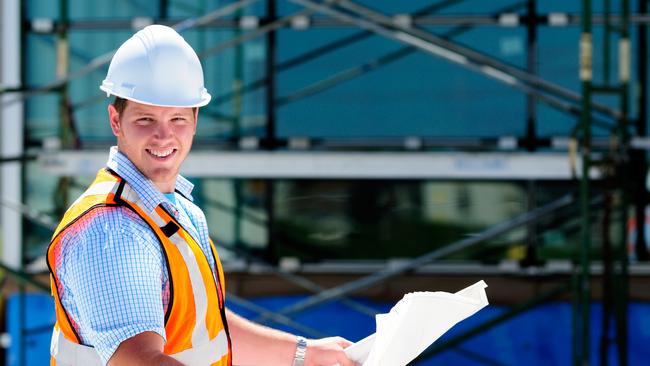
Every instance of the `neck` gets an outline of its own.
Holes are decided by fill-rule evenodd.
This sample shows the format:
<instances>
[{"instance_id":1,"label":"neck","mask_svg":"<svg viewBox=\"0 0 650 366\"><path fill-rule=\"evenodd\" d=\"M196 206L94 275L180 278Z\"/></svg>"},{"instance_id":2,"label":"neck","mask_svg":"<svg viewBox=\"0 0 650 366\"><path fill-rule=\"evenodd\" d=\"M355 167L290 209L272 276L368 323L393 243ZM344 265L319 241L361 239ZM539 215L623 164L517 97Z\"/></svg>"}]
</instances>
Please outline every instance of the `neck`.
<instances>
[{"instance_id":1,"label":"neck","mask_svg":"<svg viewBox=\"0 0 650 366\"><path fill-rule=\"evenodd\" d=\"M173 193L175 190L175 179L173 183L165 182L153 182L156 187L160 190L160 192L164 194L169 193Z\"/></svg>"}]
</instances>

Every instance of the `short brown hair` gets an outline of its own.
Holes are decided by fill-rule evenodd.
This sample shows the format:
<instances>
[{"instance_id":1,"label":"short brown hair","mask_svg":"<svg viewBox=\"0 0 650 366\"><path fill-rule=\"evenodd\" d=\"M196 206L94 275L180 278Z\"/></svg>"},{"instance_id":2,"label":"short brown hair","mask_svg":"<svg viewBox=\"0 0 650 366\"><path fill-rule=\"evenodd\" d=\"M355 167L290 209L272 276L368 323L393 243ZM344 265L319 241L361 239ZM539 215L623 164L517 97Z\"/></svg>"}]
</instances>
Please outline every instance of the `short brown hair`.
<instances>
[{"instance_id":1,"label":"short brown hair","mask_svg":"<svg viewBox=\"0 0 650 366\"><path fill-rule=\"evenodd\" d=\"M112 104L118 113L120 116L125 109L127 104L127 99L126 99L116 96Z\"/></svg>"}]
</instances>

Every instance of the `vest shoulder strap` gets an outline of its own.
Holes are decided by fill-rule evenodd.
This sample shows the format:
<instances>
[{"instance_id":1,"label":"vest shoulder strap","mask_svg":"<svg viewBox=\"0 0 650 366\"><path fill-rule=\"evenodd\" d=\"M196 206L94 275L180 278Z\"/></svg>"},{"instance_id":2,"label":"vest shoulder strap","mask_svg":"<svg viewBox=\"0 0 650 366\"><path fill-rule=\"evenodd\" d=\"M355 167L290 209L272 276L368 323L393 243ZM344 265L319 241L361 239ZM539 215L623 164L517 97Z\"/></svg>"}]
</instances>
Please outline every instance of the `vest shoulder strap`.
<instances>
[{"instance_id":1,"label":"vest shoulder strap","mask_svg":"<svg viewBox=\"0 0 650 366\"><path fill-rule=\"evenodd\" d=\"M54 233L53 240L62 232L85 214L96 207L109 206L118 206L119 204L115 199L120 193L124 186L124 181L119 177L111 173L108 169L104 168L99 171L94 181L89 187L70 207L66 212L63 218Z\"/></svg>"}]
</instances>

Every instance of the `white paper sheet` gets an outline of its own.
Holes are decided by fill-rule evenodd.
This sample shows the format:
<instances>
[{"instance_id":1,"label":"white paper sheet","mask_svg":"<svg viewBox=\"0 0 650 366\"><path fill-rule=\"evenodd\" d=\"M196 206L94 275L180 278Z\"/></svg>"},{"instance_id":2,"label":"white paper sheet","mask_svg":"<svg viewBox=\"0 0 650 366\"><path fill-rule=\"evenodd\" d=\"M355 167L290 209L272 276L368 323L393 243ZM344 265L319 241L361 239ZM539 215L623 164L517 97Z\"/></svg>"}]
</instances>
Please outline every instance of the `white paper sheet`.
<instances>
[{"instance_id":1,"label":"white paper sheet","mask_svg":"<svg viewBox=\"0 0 650 366\"><path fill-rule=\"evenodd\" d=\"M404 366L414 359L430 345L456 324L477 312L488 304L487 296L485 290L487 285L484 281L480 281L454 294L443 292L417 292L406 294L387 314L377 314L376 319L376 333L369 336L347 348L346 353L349 357L364 366Z\"/></svg>"}]
</instances>

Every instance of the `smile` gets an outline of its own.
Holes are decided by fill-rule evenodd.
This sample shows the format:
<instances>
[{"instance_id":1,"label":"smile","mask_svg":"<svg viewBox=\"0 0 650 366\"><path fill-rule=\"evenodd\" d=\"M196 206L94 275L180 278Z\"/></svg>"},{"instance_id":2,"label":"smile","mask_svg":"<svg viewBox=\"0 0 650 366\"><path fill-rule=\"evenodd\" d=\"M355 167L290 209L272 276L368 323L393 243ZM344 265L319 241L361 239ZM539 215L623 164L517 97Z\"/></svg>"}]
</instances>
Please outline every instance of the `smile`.
<instances>
[{"instance_id":1,"label":"smile","mask_svg":"<svg viewBox=\"0 0 650 366\"><path fill-rule=\"evenodd\" d=\"M150 149L146 149L147 152L151 155L157 158L165 158L169 156L177 150L174 148L168 148L170 149L158 150Z\"/></svg>"}]
</instances>

